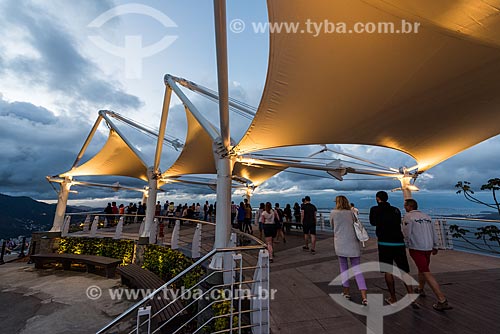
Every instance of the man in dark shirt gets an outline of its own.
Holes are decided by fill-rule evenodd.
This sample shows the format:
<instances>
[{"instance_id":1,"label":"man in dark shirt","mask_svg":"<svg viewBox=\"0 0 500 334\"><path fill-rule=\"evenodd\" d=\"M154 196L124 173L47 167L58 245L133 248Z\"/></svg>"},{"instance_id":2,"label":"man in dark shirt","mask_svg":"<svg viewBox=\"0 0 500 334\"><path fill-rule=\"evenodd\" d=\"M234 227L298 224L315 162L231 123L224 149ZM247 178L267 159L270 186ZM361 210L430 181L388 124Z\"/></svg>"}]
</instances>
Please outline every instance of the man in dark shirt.
<instances>
[{"instance_id":1,"label":"man in dark shirt","mask_svg":"<svg viewBox=\"0 0 500 334\"><path fill-rule=\"evenodd\" d=\"M305 196L303 205L301 209L301 220L303 227L305 245L303 248L304 252L309 250L308 244L309 242L309 236L311 240L311 253L315 255L316 235L316 216L317 210L315 206L310 202L311 200L309 196Z\"/></svg>"},{"instance_id":2,"label":"man in dark shirt","mask_svg":"<svg viewBox=\"0 0 500 334\"><path fill-rule=\"evenodd\" d=\"M395 263L398 268L405 273L409 273L409 268L403 234L401 228L401 213L399 209L390 205L387 201L389 195L384 191L379 191L376 195L376 200L378 205L371 208L369 217L371 225L376 226L376 233L378 240L379 263L391 265ZM396 302L395 286L393 274L382 270L385 274L385 280L391 297L384 300L391 305ZM408 293L412 293L411 287L404 283ZM417 308L417 303L412 305Z\"/></svg>"}]
</instances>

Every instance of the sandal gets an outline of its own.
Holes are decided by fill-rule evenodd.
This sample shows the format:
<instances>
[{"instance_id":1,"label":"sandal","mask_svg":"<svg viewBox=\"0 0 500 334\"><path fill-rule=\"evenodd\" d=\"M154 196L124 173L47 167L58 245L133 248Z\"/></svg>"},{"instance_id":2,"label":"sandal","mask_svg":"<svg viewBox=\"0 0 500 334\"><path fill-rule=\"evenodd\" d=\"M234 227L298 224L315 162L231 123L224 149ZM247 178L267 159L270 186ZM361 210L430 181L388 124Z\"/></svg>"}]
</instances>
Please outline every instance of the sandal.
<instances>
[{"instance_id":1,"label":"sandal","mask_svg":"<svg viewBox=\"0 0 500 334\"><path fill-rule=\"evenodd\" d=\"M396 303L397 302L392 302L390 297L385 298L384 300L387 304L392 305Z\"/></svg>"},{"instance_id":2,"label":"sandal","mask_svg":"<svg viewBox=\"0 0 500 334\"><path fill-rule=\"evenodd\" d=\"M363 299L361 303L361 305L366 306L368 305L368 303L367 299Z\"/></svg>"},{"instance_id":3,"label":"sandal","mask_svg":"<svg viewBox=\"0 0 500 334\"><path fill-rule=\"evenodd\" d=\"M451 307L448 303L447 299L443 300L445 301L438 301L437 303L433 304L433 308L438 311L441 311L450 310L454 307Z\"/></svg>"}]
</instances>

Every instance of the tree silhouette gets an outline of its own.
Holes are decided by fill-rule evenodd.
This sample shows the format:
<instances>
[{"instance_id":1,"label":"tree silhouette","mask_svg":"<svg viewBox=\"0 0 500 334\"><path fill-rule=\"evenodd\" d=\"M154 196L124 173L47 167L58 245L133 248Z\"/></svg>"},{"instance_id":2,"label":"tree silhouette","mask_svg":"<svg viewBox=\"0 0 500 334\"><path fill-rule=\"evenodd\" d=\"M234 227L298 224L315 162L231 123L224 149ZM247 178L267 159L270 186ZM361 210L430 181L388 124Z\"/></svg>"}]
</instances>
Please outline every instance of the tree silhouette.
<instances>
[{"instance_id":1,"label":"tree silhouette","mask_svg":"<svg viewBox=\"0 0 500 334\"><path fill-rule=\"evenodd\" d=\"M500 216L500 203L499 203L496 195L496 191L500 190L500 178L488 179L488 183L481 186L480 190L491 190L494 203L487 203L478 199L474 196L474 192L471 187L471 183L467 181L458 181L454 188L458 188L457 194L463 194L466 199L474 203L483 205L497 210L497 211ZM482 227L476 229L479 231L474 233L477 239L482 239L485 246L491 251L495 253L499 253L497 249L494 248L486 241L495 242L500 246L500 229L494 225L490 225ZM471 231L461 228L456 225L451 225L450 228L453 237L457 238L461 238L478 249L485 249L471 242L464 236Z\"/></svg>"}]
</instances>

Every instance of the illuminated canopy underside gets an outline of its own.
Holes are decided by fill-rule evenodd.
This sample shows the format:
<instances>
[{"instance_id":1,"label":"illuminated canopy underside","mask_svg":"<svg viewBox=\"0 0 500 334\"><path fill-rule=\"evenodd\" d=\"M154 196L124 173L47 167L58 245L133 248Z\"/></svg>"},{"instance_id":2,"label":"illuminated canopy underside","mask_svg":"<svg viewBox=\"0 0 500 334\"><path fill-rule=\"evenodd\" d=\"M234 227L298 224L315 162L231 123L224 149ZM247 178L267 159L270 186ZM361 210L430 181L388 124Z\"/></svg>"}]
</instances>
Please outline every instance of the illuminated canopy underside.
<instances>
[{"instance_id":1,"label":"illuminated canopy underside","mask_svg":"<svg viewBox=\"0 0 500 334\"><path fill-rule=\"evenodd\" d=\"M171 167L161 175L163 178L176 177L184 175L197 174L215 174L217 173L213 155L212 140L208 134L201 126L193 116L190 111L186 109L187 125L187 132L186 141L179 157ZM268 167L252 166L245 165L239 162L235 162L233 169L233 176L246 180L254 186L258 186L274 175L282 171L285 167L276 167L272 166Z\"/></svg>"},{"instance_id":2,"label":"illuminated canopy underside","mask_svg":"<svg viewBox=\"0 0 500 334\"><path fill-rule=\"evenodd\" d=\"M111 129L106 143L98 153L85 163L67 172L59 175L62 177L69 176L88 176L105 175L126 176L141 179L147 182L147 167L143 162L130 148L116 132Z\"/></svg>"},{"instance_id":3,"label":"illuminated canopy underside","mask_svg":"<svg viewBox=\"0 0 500 334\"><path fill-rule=\"evenodd\" d=\"M321 33L317 36L305 33L270 33L270 53L266 84L258 111L248 131L236 148L240 154L263 149L294 145L336 143L377 145L396 149L408 153L417 160L421 172L469 147L500 133L500 19L499 15L500 1L467 0L463 1L355 0L270 0L268 4L270 22L301 22L301 28L306 30L306 22L346 22L350 29L357 22L393 22L398 30L402 19L421 23L418 33L404 34L363 33L355 34Z\"/></svg>"}]
</instances>

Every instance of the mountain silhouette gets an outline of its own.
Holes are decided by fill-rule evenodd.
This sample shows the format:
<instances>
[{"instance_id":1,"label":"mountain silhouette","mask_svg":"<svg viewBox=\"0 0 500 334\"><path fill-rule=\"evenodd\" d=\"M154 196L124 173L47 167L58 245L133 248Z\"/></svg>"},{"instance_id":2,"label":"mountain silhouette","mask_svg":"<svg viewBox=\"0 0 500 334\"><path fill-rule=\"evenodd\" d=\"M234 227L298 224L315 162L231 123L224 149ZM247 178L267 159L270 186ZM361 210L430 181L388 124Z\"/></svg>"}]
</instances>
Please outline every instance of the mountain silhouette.
<instances>
[{"instance_id":1,"label":"mountain silhouette","mask_svg":"<svg viewBox=\"0 0 500 334\"><path fill-rule=\"evenodd\" d=\"M21 236L30 237L33 231L42 231L49 230L52 226L56 205L37 201L29 197L22 196L18 197L0 194L0 204L2 208L2 213L0 216L0 239L4 239ZM79 212L84 211L82 208L67 206L67 212Z\"/></svg>"}]
</instances>

